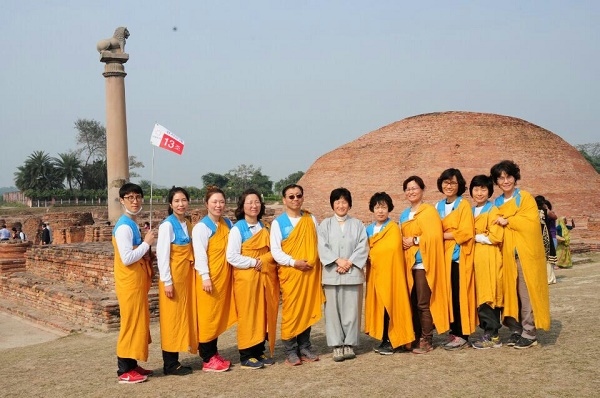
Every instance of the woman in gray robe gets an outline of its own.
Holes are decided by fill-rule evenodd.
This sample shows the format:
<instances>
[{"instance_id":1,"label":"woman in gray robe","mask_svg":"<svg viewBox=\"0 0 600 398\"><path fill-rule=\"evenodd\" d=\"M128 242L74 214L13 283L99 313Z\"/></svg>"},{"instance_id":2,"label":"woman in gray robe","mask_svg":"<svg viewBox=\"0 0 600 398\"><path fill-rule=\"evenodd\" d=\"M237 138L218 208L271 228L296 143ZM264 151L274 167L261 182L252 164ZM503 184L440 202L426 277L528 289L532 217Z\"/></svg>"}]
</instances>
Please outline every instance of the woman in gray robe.
<instances>
[{"instance_id":1,"label":"woman in gray robe","mask_svg":"<svg viewBox=\"0 0 600 398\"><path fill-rule=\"evenodd\" d=\"M330 203L335 214L331 217L324 220L318 227L318 246L319 256L323 265L322 282L326 298L325 311L327 345L333 348L333 360L337 362L355 358L353 346L358 346L362 308L364 275L363 271L368 255L368 241L365 228L361 221L347 215L352 205L351 193L346 188L337 188L331 192Z\"/></svg>"}]
</instances>

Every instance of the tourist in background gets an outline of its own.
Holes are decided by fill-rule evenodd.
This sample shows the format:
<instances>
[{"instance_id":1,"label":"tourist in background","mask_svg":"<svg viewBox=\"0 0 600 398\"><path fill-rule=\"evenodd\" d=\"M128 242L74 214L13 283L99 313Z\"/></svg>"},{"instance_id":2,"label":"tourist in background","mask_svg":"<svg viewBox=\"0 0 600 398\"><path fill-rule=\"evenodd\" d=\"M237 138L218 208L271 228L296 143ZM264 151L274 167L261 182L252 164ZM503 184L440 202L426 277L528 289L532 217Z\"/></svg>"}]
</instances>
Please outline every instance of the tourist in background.
<instances>
[{"instance_id":1,"label":"tourist in background","mask_svg":"<svg viewBox=\"0 0 600 398\"><path fill-rule=\"evenodd\" d=\"M498 210L489 200L493 194L493 182L491 178L485 175L477 175L470 181L469 192L475 203L472 209L475 225L474 267L479 325L483 332L483 336L471 345L476 349L500 348L502 344L498 333L501 326L501 312L503 301L502 257L500 248L503 238L503 228L493 223L498 217Z\"/></svg>"},{"instance_id":2,"label":"tourist in background","mask_svg":"<svg viewBox=\"0 0 600 398\"><path fill-rule=\"evenodd\" d=\"M183 366L179 361L179 352L197 353L197 343L193 296L193 272L194 256L190 236L191 226L185 215L189 206L189 193L182 187L172 187L168 194L168 216L159 226L156 250L158 266L160 275L159 286L159 305L161 344L164 366L164 374L182 376L192 373L191 367Z\"/></svg>"},{"instance_id":3,"label":"tourist in background","mask_svg":"<svg viewBox=\"0 0 600 398\"><path fill-rule=\"evenodd\" d=\"M401 213L400 220L408 283L411 299L415 336L418 342L412 352L416 354L425 354L433 349L432 342L434 324L439 335L449 330L449 297L447 275L444 258L444 245L442 225L439 215L434 207L429 204L423 202L425 184L419 176L412 176L403 181L403 189L410 206Z\"/></svg>"},{"instance_id":4,"label":"tourist in background","mask_svg":"<svg viewBox=\"0 0 600 398\"><path fill-rule=\"evenodd\" d=\"M233 297L233 277L232 270L227 261L226 252L230 230L233 225L229 219L222 217L225 210L225 195L221 189L213 186L207 188L204 200L208 214L195 225L192 232L196 271L195 276L196 303L198 322L197 329L200 354L203 360L203 372L223 372L229 370L231 362L223 358L218 351L218 337L236 322L236 312Z\"/></svg>"},{"instance_id":5,"label":"tourist in background","mask_svg":"<svg viewBox=\"0 0 600 398\"><path fill-rule=\"evenodd\" d=\"M491 167L490 174L495 183L503 192L494 202L500 214L494 223L504 228L502 249L504 284L504 299L503 320L512 333L507 342L508 346L523 349L537 345L537 328L549 330L550 320L549 300L545 257L537 205L531 194L516 187L517 182L520 178L520 169L517 164L509 160L505 160Z\"/></svg>"},{"instance_id":6,"label":"tourist in background","mask_svg":"<svg viewBox=\"0 0 600 398\"><path fill-rule=\"evenodd\" d=\"M445 252L445 263L450 292L449 291L450 313L451 317L450 332L444 348L451 351L462 349L468 345L468 336L476 330L476 301L473 262L473 249L475 241L475 230L472 210L467 200L463 200L462 196L466 190L466 182L460 171L454 168L450 168L443 171L437 181L438 190L447 197L437 203L436 208L442 221Z\"/></svg>"},{"instance_id":7,"label":"tourist in background","mask_svg":"<svg viewBox=\"0 0 600 398\"><path fill-rule=\"evenodd\" d=\"M324 301L324 296L321 284L321 267L318 251L317 222L315 217L307 211L302 209L303 199L303 188L296 184L291 184L283 188L282 193L285 211L273 221L270 236L271 252L276 262L280 265L278 272L282 296L281 337L286 356L286 364L293 366L300 365L304 362L313 362L319 360L319 356L315 353L310 340L311 326L321 319L321 307Z\"/></svg>"},{"instance_id":8,"label":"tourist in background","mask_svg":"<svg viewBox=\"0 0 600 398\"><path fill-rule=\"evenodd\" d=\"M5 224L2 224L0 231L0 241L7 241L11 238L11 234L9 230L7 228Z\"/></svg>"},{"instance_id":9,"label":"tourist in background","mask_svg":"<svg viewBox=\"0 0 600 398\"><path fill-rule=\"evenodd\" d=\"M119 384L133 384L146 381L153 372L145 369L138 365L137 361L148 361L148 345L151 341L149 325L150 320L148 294L151 285L152 273L152 261L150 247L155 240L153 231L148 231L145 235L143 241L138 227L136 223L136 217L142 211L143 197L143 192L140 186L130 183L126 183L119 189L119 198L124 214L120 217L112 231L112 242L114 250L114 270L115 290L119 306L120 328L116 351L118 368L117 372Z\"/></svg>"},{"instance_id":10,"label":"tourist in background","mask_svg":"<svg viewBox=\"0 0 600 398\"><path fill-rule=\"evenodd\" d=\"M237 336L241 367L247 369L257 369L274 364L273 358L280 293L277 272L277 265L273 258L269 248L270 242L269 225L260 221L264 214L266 208L260 194L255 189L247 189L239 198L235 212L237 223L230 229L226 252L227 260L233 267L233 290L238 323L237 330ZM269 340L270 356L264 355L266 338Z\"/></svg>"},{"instance_id":11,"label":"tourist in background","mask_svg":"<svg viewBox=\"0 0 600 398\"><path fill-rule=\"evenodd\" d=\"M368 248L366 231L361 221L347 215L352 206L352 199L350 191L345 188L337 188L330 193L330 204L334 212L333 216L322 221L318 227L318 247L319 257L323 265L322 276L322 282L326 298L325 313L327 345L333 348L333 360L337 362L355 358L354 346L358 346L361 321L363 296L364 268L368 254Z\"/></svg>"},{"instance_id":12,"label":"tourist in background","mask_svg":"<svg viewBox=\"0 0 600 398\"><path fill-rule=\"evenodd\" d=\"M367 266L365 308L365 333L382 342L373 350L382 355L392 355L394 351L412 343L415 339L412 317L409 291L408 287L404 255L402 249L402 241L401 232L398 224L389 218L389 213L395 208L390 196L384 192L377 192L369 200L369 210L374 213L375 221L366 228L369 246L369 260Z\"/></svg>"},{"instance_id":13,"label":"tourist in background","mask_svg":"<svg viewBox=\"0 0 600 398\"><path fill-rule=\"evenodd\" d=\"M41 243L42 245L46 245L50 244L51 241L50 232L45 223L43 223L42 226Z\"/></svg>"},{"instance_id":14,"label":"tourist in background","mask_svg":"<svg viewBox=\"0 0 600 398\"><path fill-rule=\"evenodd\" d=\"M573 264L572 261L570 245L571 241L570 231L575 228L575 224L573 219L571 219L571 225L567 225L567 221L566 217L561 217L558 219L557 232L557 266L560 268L572 268Z\"/></svg>"},{"instance_id":15,"label":"tourist in background","mask_svg":"<svg viewBox=\"0 0 600 398\"><path fill-rule=\"evenodd\" d=\"M542 236L542 240L544 245L545 253L548 284L556 284L556 277L554 273L554 265L556 261L556 252L549 230L547 222L547 208L545 202L546 202L544 196L539 195L535 197L536 204L537 204Z\"/></svg>"}]
</instances>

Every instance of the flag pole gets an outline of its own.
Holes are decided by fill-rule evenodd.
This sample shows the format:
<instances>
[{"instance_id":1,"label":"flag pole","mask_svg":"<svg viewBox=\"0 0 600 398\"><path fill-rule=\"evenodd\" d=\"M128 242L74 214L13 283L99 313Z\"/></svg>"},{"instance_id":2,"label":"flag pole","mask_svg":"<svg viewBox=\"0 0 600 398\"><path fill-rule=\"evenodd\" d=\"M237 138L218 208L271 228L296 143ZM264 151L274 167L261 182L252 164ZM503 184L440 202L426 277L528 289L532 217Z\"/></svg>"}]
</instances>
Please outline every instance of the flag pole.
<instances>
[{"instance_id":1,"label":"flag pole","mask_svg":"<svg viewBox=\"0 0 600 398\"><path fill-rule=\"evenodd\" d=\"M152 225L153 207L153 186L154 168L155 148L156 147L152 146L152 159L151 170L150 191L150 229L152 229Z\"/></svg>"}]
</instances>

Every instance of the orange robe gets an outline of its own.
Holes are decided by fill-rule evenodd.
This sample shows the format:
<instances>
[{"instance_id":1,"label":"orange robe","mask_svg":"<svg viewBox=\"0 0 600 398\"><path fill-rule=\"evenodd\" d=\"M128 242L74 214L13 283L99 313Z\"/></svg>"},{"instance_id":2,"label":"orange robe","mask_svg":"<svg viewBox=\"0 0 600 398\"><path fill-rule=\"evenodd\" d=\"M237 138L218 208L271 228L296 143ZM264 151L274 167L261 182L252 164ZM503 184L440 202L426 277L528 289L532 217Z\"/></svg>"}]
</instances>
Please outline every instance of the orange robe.
<instances>
[{"instance_id":1,"label":"orange robe","mask_svg":"<svg viewBox=\"0 0 600 398\"><path fill-rule=\"evenodd\" d=\"M159 281L159 313L162 350L170 352L184 352L197 353L197 343L195 323L195 304L193 287L194 267L193 269L194 259L191 240L189 243L181 245L170 243L170 259L169 263L174 291L174 298L169 298L165 295L164 282ZM186 221L189 236L191 236L191 225Z\"/></svg>"},{"instance_id":2,"label":"orange robe","mask_svg":"<svg viewBox=\"0 0 600 398\"><path fill-rule=\"evenodd\" d=\"M504 232L503 228L493 223L498 217L498 210L494 205L489 212L481 212L475 219L475 233L485 235L494 244L475 243L474 253L474 261L475 279L477 299L477 307L486 304L493 308L503 307L503 282L502 257L500 247L502 243Z\"/></svg>"},{"instance_id":3,"label":"orange robe","mask_svg":"<svg viewBox=\"0 0 600 398\"><path fill-rule=\"evenodd\" d=\"M289 266L279 266L278 272L282 297L281 339L286 340L292 339L320 320L322 316L322 304L326 301L321 284L321 266L318 254L318 241L316 227L309 212L304 210L303 215L288 237L282 241L282 250L295 259L305 259L309 264L313 264L313 268L305 272Z\"/></svg>"},{"instance_id":4,"label":"orange robe","mask_svg":"<svg viewBox=\"0 0 600 398\"><path fill-rule=\"evenodd\" d=\"M459 205L442 219L443 232L453 233L454 239L444 240L446 275L448 286L448 299L450 322L454 321L452 297L451 270L451 266L454 249L456 244L460 245L459 270L459 296L462 331L463 335L469 335L476 330L477 320L477 311L475 287L474 272L474 256L475 230L472 209L465 199L459 201Z\"/></svg>"},{"instance_id":5,"label":"orange robe","mask_svg":"<svg viewBox=\"0 0 600 398\"><path fill-rule=\"evenodd\" d=\"M273 356L276 336L276 328L280 295L279 282L277 274L277 266L270 251L270 240L269 227L266 223L261 230L242 244L241 255L253 258L259 258L262 263L261 272L257 272L254 268L243 269L233 268L235 306L237 311L238 319L237 337L239 350L252 347L264 341L266 332L268 332L270 352Z\"/></svg>"},{"instance_id":6,"label":"orange robe","mask_svg":"<svg viewBox=\"0 0 600 398\"><path fill-rule=\"evenodd\" d=\"M151 284L152 265L149 260L144 257L129 266L123 264L114 236L112 240L114 251L114 269L115 289L119 304L120 318L120 329L116 352L118 357L135 359L146 362L148 358L148 345L151 341L149 325L150 321L148 295Z\"/></svg>"},{"instance_id":7,"label":"orange robe","mask_svg":"<svg viewBox=\"0 0 600 398\"><path fill-rule=\"evenodd\" d=\"M534 316L535 326L544 330L550 330L549 292L548 288L545 252L539 221L539 214L535 200L527 191L519 190L514 196L520 195L520 207L517 203L517 196L497 208L500 216L508 220L508 224L504 229L504 238L502 248L504 280L504 306L503 317L509 316L518 320L520 316L517 289L517 279L518 275L515 257L515 250L518 254L530 298Z\"/></svg>"},{"instance_id":8,"label":"orange robe","mask_svg":"<svg viewBox=\"0 0 600 398\"><path fill-rule=\"evenodd\" d=\"M217 338L237 321L237 317L233 297L233 274L230 266L226 258L227 241L230 228L223 218L220 218L217 230L209 240L207 251L208 264L213 288L210 294L203 290L203 282L201 276L195 271L196 298L198 319L198 342L203 343L209 342Z\"/></svg>"},{"instance_id":9,"label":"orange robe","mask_svg":"<svg viewBox=\"0 0 600 398\"><path fill-rule=\"evenodd\" d=\"M394 221L389 221L382 230L369 238L369 260L367 268L365 308L365 333L377 339L381 340L383 336L384 320L384 312L386 309L390 318L389 322L388 335L393 347L398 347L411 342L415 340L409 292L406 278L405 263L402 248L402 240L400 228Z\"/></svg>"},{"instance_id":10,"label":"orange robe","mask_svg":"<svg viewBox=\"0 0 600 398\"><path fill-rule=\"evenodd\" d=\"M414 283L412 272L412 267L415 263L416 252L420 250L426 274L426 278L431 291L430 309L435 327L439 335L449 330L449 319L448 284L445 263L442 224L437 210L431 204L421 203L413 219L402 223L401 228L403 236L419 237L419 245L411 247L404 251L409 291L412 291Z\"/></svg>"}]
</instances>

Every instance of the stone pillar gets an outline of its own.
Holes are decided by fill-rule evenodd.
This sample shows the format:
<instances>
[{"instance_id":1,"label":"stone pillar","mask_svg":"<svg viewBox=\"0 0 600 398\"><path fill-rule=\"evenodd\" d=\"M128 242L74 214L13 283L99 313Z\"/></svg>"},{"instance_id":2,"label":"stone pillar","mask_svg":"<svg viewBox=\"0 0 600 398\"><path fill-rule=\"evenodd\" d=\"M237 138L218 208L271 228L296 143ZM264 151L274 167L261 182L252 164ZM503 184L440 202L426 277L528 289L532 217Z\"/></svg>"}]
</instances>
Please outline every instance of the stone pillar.
<instances>
[{"instance_id":1,"label":"stone pillar","mask_svg":"<svg viewBox=\"0 0 600 398\"><path fill-rule=\"evenodd\" d=\"M129 181L129 164L126 117L125 89L124 80L126 75L123 64L129 59L129 54L106 51L102 51L100 61L105 63L104 75L106 84L106 124L107 146L108 212L108 219L114 224L122 214L119 198L119 190L123 184Z\"/></svg>"}]
</instances>

